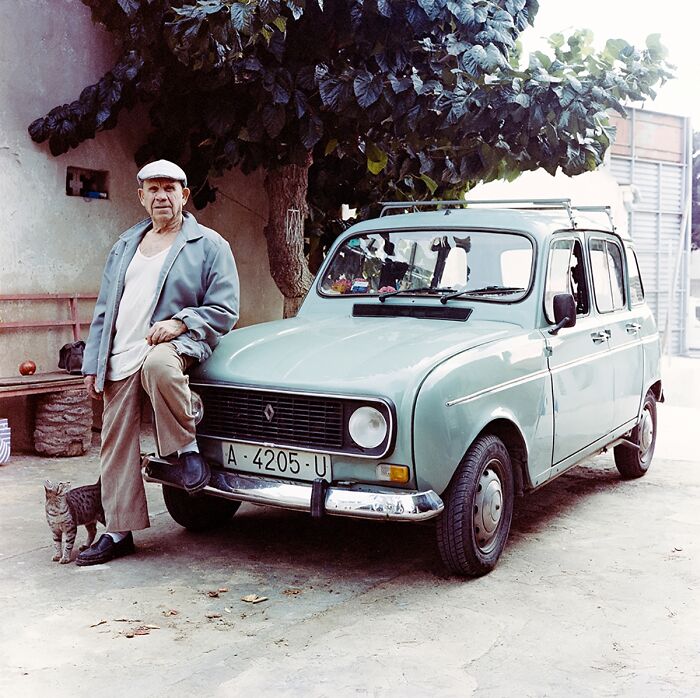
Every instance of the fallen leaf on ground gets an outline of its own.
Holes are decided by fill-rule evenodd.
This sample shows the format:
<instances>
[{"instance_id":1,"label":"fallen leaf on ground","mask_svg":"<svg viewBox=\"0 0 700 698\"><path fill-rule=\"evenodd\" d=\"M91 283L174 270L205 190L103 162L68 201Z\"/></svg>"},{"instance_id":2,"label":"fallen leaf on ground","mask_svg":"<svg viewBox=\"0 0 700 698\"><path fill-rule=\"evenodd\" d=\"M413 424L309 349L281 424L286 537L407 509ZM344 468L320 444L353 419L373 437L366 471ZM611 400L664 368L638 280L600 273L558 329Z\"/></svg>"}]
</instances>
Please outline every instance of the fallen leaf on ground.
<instances>
[{"instance_id":1,"label":"fallen leaf on ground","mask_svg":"<svg viewBox=\"0 0 700 698\"><path fill-rule=\"evenodd\" d=\"M232 609L228 607L225 607L224 610L227 613L232 613Z\"/></svg>"},{"instance_id":2,"label":"fallen leaf on ground","mask_svg":"<svg viewBox=\"0 0 700 698\"><path fill-rule=\"evenodd\" d=\"M680 552L684 549L683 548L679 547L674 547L674 552Z\"/></svg>"},{"instance_id":3,"label":"fallen leaf on ground","mask_svg":"<svg viewBox=\"0 0 700 698\"><path fill-rule=\"evenodd\" d=\"M112 619L116 622L127 622L134 623L141 622L141 619L118 618L117 618L114 618L116 619Z\"/></svg>"},{"instance_id":4,"label":"fallen leaf on ground","mask_svg":"<svg viewBox=\"0 0 700 698\"><path fill-rule=\"evenodd\" d=\"M128 638L132 638L135 636L140 636L149 635L152 629L158 629L158 626L148 625L146 626L139 626L131 630L126 632L125 635Z\"/></svg>"},{"instance_id":5,"label":"fallen leaf on ground","mask_svg":"<svg viewBox=\"0 0 700 698\"><path fill-rule=\"evenodd\" d=\"M168 609L163 611L163 615L166 616L175 616L179 614L179 611L175 609Z\"/></svg>"},{"instance_id":6,"label":"fallen leaf on ground","mask_svg":"<svg viewBox=\"0 0 700 698\"><path fill-rule=\"evenodd\" d=\"M213 591L208 591L207 594L209 597L216 598L219 596L219 592L216 590L211 590Z\"/></svg>"},{"instance_id":7,"label":"fallen leaf on ground","mask_svg":"<svg viewBox=\"0 0 700 698\"><path fill-rule=\"evenodd\" d=\"M222 587L218 589L219 594L220 593L226 593L230 590L229 589L225 587Z\"/></svg>"},{"instance_id":8,"label":"fallen leaf on ground","mask_svg":"<svg viewBox=\"0 0 700 698\"><path fill-rule=\"evenodd\" d=\"M221 614L213 612L209 612L204 615L208 618L211 619L221 618Z\"/></svg>"},{"instance_id":9,"label":"fallen leaf on ground","mask_svg":"<svg viewBox=\"0 0 700 698\"><path fill-rule=\"evenodd\" d=\"M256 594L249 594L241 598L242 601L249 603L255 604L263 602L268 600L268 597L260 596Z\"/></svg>"},{"instance_id":10,"label":"fallen leaf on ground","mask_svg":"<svg viewBox=\"0 0 700 698\"><path fill-rule=\"evenodd\" d=\"M299 588L288 588L283 591L284 594L290 596L298 595L304 592L303 591L303 590Z\"/></svg>"},{"instance_id":11,"label":"fallen leaf on ground","mask_svg":"<svg viewBox=\"0 0 700 698\"><path fill-rule=\"evenodd\" d=\"M107 620L101 620L96 623L89 626L91 628L99 626L107 623Z\"/></svg>"}]
</instances>

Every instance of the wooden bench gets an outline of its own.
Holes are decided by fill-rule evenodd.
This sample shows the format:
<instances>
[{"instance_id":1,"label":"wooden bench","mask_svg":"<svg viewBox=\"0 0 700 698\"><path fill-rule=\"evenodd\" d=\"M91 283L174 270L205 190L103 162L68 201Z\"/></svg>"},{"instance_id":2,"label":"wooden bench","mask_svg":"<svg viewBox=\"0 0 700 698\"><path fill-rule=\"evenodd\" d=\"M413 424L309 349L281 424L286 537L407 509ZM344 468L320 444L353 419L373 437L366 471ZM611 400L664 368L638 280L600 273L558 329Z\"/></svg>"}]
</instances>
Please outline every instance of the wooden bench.
<instances>
[{"instance_id":1,"label":"wooden bench","mask_svg":"<svg viewBox=\"0 0 700 698\"><path fill-rule=\"evenodd\" d=\"M69 293L50 293L46 294L0 294L0 302L50 302L69 303L69 320L18 320L0 322L0 331L64 327L72 327L73 342L80 339L82 326L89 325L90 320L80 320L79 315L79 301L96 301L96 294ZM0 377L0 397L13 397L73 389L82 386L82 377L59 371L49 371L26 376ZM57 359L59 347L55 350Z\"/></svg>"},{"instance_id":2,"label":"wooden bench","mask_svg":"<svg viewBox=\"0 0 700 698\"><path fill-rule=\"evenodd\" d=\"M0 378L0 398L21 396L69 390L83 387L83 376L69 374L64 371L56 371L54 372L43 372L32 375Z\"/></svg>"},{"instance_id":3,"label":"wooden bench","mask_svg":"<svg viewBox=\"0 0 700 698\"><path fill-rule=\"evenodd\" d=\"M29 404L32 415L28 422L30 435L33 431L33 443L37 452L49 455L78 455L85 451L90 441L90 429L92 425L92 410L79 403L84 402L91 403L86 396L84 401L77 396L63 393L83 389L83 377L55 369L24 376L0 377L0 399L44 395L40 398L32 398ZM0 322L0 332L68 327L72 329L73 342L81 338L81 327L89 325L90 320L81 320L79 316L79 301L95 301L97 296L93 294L69 293L47 294L0 294L0 303L35 302L68 304L68 319L13 320ZM64 411L67 421L53 427L45 422L50 422L53 416L45 414L47 401L56 403L55 407L49 409ZM65 445L61 441L60 432L81 432L65 437ZM59 434L55 438L49 433L53 429ZM56 316L65 317L65 308ZM56 347L56 362L60 347ZM20 424L25 417L19 417Z\"/></svg>"}]
</instances>

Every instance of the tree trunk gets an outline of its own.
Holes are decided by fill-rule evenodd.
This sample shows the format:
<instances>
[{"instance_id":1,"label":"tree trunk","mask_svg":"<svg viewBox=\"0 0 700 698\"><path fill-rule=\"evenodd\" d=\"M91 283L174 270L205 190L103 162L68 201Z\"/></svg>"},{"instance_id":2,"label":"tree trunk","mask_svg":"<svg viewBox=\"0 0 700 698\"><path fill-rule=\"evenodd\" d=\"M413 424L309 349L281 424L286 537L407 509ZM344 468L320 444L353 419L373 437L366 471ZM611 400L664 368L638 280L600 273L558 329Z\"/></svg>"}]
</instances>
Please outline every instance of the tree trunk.
<instances>
[{"instance_id":1,"label":"tree trunk","mask_svg":"<svg viewBox=\"0 0 700 698\"><path fill-rule=\"evenodd\" d=\"M310 288L313 278L304 255L304 236L303 223L308 214L307 196L308 186L308 171L313 159L309 152L306 163L302 165L287 165L275 170L268 171L265 181L265 188L268 195L269 207L269 219L264 231L267 242L269 263L272 277L285 298L284 305L284 318L295 316L306 293ZM289 226L290 217L302 224ZM293 209L300 214L290 214Z\"/></svg>"}]
</instances>

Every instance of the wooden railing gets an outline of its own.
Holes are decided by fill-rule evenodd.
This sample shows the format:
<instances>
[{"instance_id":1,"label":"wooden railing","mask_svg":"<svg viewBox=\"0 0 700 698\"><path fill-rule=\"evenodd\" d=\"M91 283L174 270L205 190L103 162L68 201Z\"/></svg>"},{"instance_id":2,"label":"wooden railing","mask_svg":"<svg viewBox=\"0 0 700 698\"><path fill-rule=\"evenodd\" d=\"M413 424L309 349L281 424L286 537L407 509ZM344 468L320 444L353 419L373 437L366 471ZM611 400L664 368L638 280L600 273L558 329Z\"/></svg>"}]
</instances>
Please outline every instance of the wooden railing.
<instances>
[{"instance_id":1,"label":"wooden railing","mask_svg":"<svg viewBox=\"0 0 700 698\"><path fill-rule=\"evenodd\" d=\"M96 294L69 293L49 293L47 294L0 294L0 302L35 301L53 301L68 302L70 319L66 320L55 319L44 320L0 321L0 331L9 330L17 330L38 328L72 327L74 342L81 338L81 326L90 325L91 319L80 320L78 304L80 300L90 300L94 301L98 298Z\"/></svg>"}]
</instances>

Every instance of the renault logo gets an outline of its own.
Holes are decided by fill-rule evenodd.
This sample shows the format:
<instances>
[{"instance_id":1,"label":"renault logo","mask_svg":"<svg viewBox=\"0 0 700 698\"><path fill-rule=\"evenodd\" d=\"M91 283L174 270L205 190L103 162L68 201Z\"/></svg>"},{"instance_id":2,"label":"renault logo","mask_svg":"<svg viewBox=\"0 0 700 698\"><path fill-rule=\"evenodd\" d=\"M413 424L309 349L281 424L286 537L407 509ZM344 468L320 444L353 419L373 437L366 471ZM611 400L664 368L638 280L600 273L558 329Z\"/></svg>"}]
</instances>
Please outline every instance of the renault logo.
<instances>
[{"instance_id":1,"label":"renault logo","mask_svg":"<svg viewBox=\"0 0 700 698\"><path fill-rule=\"evenodd\" d=\"M268 403L265 408L264 411L264 415L268 422L271 422L275 414L275 412L271 404Z\"/></svg>"}]
</instances>

